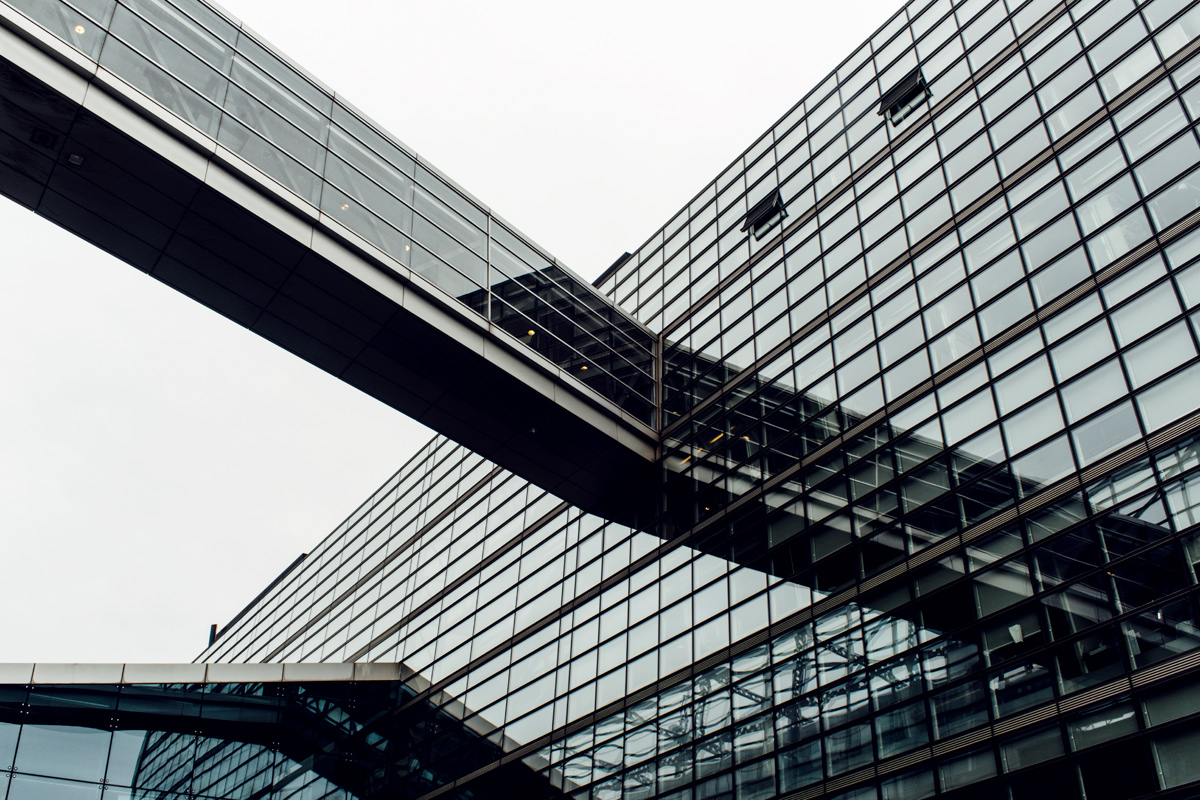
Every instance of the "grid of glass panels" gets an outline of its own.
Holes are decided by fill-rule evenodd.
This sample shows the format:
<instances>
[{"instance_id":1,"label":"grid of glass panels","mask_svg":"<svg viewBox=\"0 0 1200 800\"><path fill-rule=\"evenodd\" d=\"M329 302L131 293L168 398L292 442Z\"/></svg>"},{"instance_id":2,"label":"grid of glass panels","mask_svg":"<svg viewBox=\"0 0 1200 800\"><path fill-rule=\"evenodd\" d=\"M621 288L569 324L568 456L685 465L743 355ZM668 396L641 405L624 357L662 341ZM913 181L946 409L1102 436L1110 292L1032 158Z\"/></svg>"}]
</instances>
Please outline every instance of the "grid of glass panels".
<instances>
[{"instance_id":1,"label":"grid of glass panels","mask_svg":"<svg viewBox=\"0 0 1200 800\"><path fill-rule=\"evenodd\" d=\"M603 797L654 795L694 781L698 792L708 785L751 787L736 796L770 797L820 784L946 741L979 740L968 733L1105 683L1200 646L1197 613L1196 469L1200 466L1195 440L1187 440L1141 460L1019 520L939 554L920 568L855 602L836 603L822 614L820 592L812 618L763 643L744 647L733 657L655 696L632 704L590 729L567 736L552 749L576 782L598 781ZM990 767L958 784L943 776L942 790L994 777ZM920 774L933 792L938 771L927 766ZM956 763L965 754L956 752L939 763ZM992 764L991 746L978 751ZM863 796L877 797L872 784Z\"/></svg>"},{"instance_id":2,"label":"grid of glass panels","mask_svg":"<svg viewBox=\"0 0 1200 800\"><path fill-rule=\"evenodd\" d=\"M442 783L432 778L448 768L452 774L495 759L504 751L449 716L412 701L413 691L399 681L315 681L309 682L251 683L0 685L0 795L10 800L131 800L138 797L171 800L187 798L331 800L419 797ZM532 800L562 796L541 776L520 763L496 778L497 784ZM447 738L458 744L445 759Z\"/></svg>"},{"instance_id":3,"label":"grid of glass panels","mask_svg":"<svg viewBox=\"0 0 1200 800\"><path fill-rule=\"evenodd\" d=\"M703 193L603 284L610 294L639 308L644 320L667 331L664 377L665 425L747 367L768 357L785 341L802 334L811 320L909 252L927 249L949 217L966 212L1000 182L1013 183L1030 164L1053 160L1053 146L1078 135L1078 126L1166 58L1172 58L1193 39L1199 23L1194 9L1179 14L1180 4L1082 3L1065 12L1050 3L1014 3L1011 20L998 5L940 3L909 7L910 26L899 27L894 20ZM931 126L911 121L893 128L874 113L880 90L918 63L931 80L935 105L942 104ZM781 183L793 222L783 240L759 244L739 230L746 206ZM1187 203L1154 181L1187 181L1183 175L1158 175L1138 184L1142 197L1161 190L1156 225L1164 228ZM1050 232L1036 240L1037 213L1055 213L1056 196L1040 198L1047 207L1026 206L1019 235L1037 248L1054 244ZM1051 177L1040 172L1008 197L1022 203ZM1120 249L1122 231L1107 230L1093 246ZM1084 235L1094 234L1106 219L1101 215L1081 222ZM894 65L875 77L881 63ZM1011 315L1017 300L1006 297ZM1146 153L1129 149L1130 159Z\"/></svg>"},{"instance_id":4,"label":"grid of glass panels","mask_svg":"<svg viewBox=\"0 0 1200 800\"><path fill-rule=\"evenodd\" d=\"M670 466L734 496L758 485L885 405L892 418L913 419L907 403L933 401L920 386L933 376L942 408L961 399L970 382L999 381L1008 359L1040 346L1036 332L1011 345L1004 338L1042 321L1049 345L1063 338L1093 310L1101 314L1100 298L1092 296L1063 311L1062 299L1102 281L1112 281L1100 294L1124 330L1118 333L1118 346L1128 345L1138 336L1127 321L1146 312L1150 298L1113 311L1114 304L1127 300L1127 287L1165 274L1161 259L1129 267L1130 275L1116 276L1112 263L1157 235L1163 241L1196 206L1196 142L1186 110L1187 84L1195 68L1190 61L1179 66L1174 79L1163 77L1092 127L1071 129L1071 140L1043 153L1042 162L1006 184L1007 190L950 230L928 240L912 260L903 260L869 285L860 277L848 303L836 277L823 283L816 236L781 261L761 260L714 298L720 310L709 320L741 317L742 328L759 332L740 349L759 347L758 371L738 385L710 384L725 393L667 431L678 448ZM955 445L983 425L963 432L960 422L976 410L996 416L1015 410L1010 397L1005 408L960 409L943 441ZM667 386L667 417L685 415L702 393L675 396ZM1096 410L1079 401L1086 379L1079 377L1068 419L1073 423ZM1016 457L1033 440L1018 431L1015 417L1006 455ZM1144 411L1143 427L1152 431L1175 418L1166 410ZM993 375L979 367L967 377L950 378L985 353L992 355ZM698 360L718 375L729 375L741 369L711 355ZM1179 365L1196 354L1185 325ZM1122 382L1103 381L1110 400L1130 391ZM1060 384L1081 372L1058 363L1055 378ZM1142 378L1129 376L1129 387L1144 388L1153 369L1141 368ZM1177 319L1189 301L1162 310ZM1080 452L1080 462L1089 464L1100 454ZM786 333L788 320L798 335L772 335L774 328ZM1061 346L1057 361L1067 359L1068 344ZM984 448L983 459L1004 451ZM785 294L799 303L787 310ZM1040 121L1029 130L1045 132Z\"/></svg>"},{"instance_id":5,"label":"grid of glass panels","mask_svg":"<svg viewBox=\"0 0 1200 800\"><path fill-rule=\"evenodd\" d=\"M982 108L970 108L971 92L934 120L940 130L934 142L931 129L907 139L897 157L905 160L896 168L887 160L854 181L860 200L851 209L849 193L789 235L781 250L758 261L755 270L730 283L708 306L696 309L687 322L693 329L677 344L686 352L695 354L689 362L680 354L668 355L667 406L669 415L683 412L707 392L703 384L687 392L686 382L716 366L732 374L772 352L791 332L800 334L814 316L839 303L899 252L903 253L905 231L915 250L938 224L979 197L981 191L999 182L995 164L990 156L979 167L979 157L989 155L989 137L997 151L1008 147L1008 137L1020 131L1023 145L1019 156L1001 158L1000 174L1010 175L1050 145L1040 122L1025 132L1037 113L1036 96L1046 107L1074 87L1061 85L1081 78L1079 68L1058 76L1050 90L1043 86L1013 107L1012 102L1031 87L1024 69L1011 78L1009 72L1022 61L1019 51L989 72L988 78L1005 81ZM843 272L844 254L860 252L859 235L872 239L895 238L898 244L872 267L868 248L866 269L856 261L851 272ZM962 155L970 164L958 174L975 169L982 172L969 191L962 185L945 195L946 170L954 168L966 127L975 137ZM1052 27L1042 31L1025 46L1030 52L1046 47L1046 38L1063 32ZM1086 111L1099 107L1099 93L1093 85L1082 92L1095 100ZM1031 222L1035 209L1029 207L1022 236L1033 236ZM1023 190L1040 187L1047 177L1039 173ZM949 125L937 120L966 111ZM913 216L924 213L926 222L913 226ZM908 218L903 230L893 226ZM905 188L897 192L896 176ZM789 320L781 314L790 307ZM983 131L985 116L990 130Z\"/></svg>"},{"instance_id":6,"label":"grid of glass panels","mask_svg":"<svg viewBox=\"0 0 1200 800\"><path fill-rule=\"evenodd\" d=\"M942 553L886 591L821 613L716 665L537 752L544 769L611 794L616 785L656 791L698 781L696 788L735 781L760 787L804 786L946 739L1197 648L1196 571L1199 562L1200 452L1193 438L1163 449L984 536ZM501 726L516 746L619 701L662 676L670 675L764 628L767 620L784 624L829 595L766 577L762 572L679 548L625 578L636 551L606 553L618 567L616 589L560 615L533 601L532 636L496 656L474 659L462 676L441 681L480 723ZM486 604L474 612L476 631L494 617ZM515 593L537 581L518 580L514 571L505 584ZM840 747L851 738L859 745L843 760ZM397 645L389 642L381 660L394 660ZM603 557L588 565L600 576Z\"/></svg>"},{"instance_id":7,"label":"grid of glass panels","mask_svg":"<svg viewBox=\"0 0 1200 800\"><path fill-rule=\"evenodd\" d=\"M346 230L426 279L645 422L654 424L653 338L613 304L335 96L222 13L199 0L77 0L13 0L7 3L177 117L205 138L242 159L337 230Z\"/></svg>"},{"instance_id":8,"label":"grid of glass panels","mask_svg":"<svg viewBox=\"0 0 1200 800\"><path fill-rule=\"evenodd\" d=\"M439 443L417 457L249 611L224 629L199 661L400 661L435 683L455 681L453 695L516 741L531 741L549 721L542 700L571 691L571 701L559 712L573 721L727 646L733 638L762 629L769 618L780 620L809 604L811 593L710 555L677 548L658 558L659 539L576 511L453 445ZM641 559L647 565L630 575L630 564Z\"/></svg>"},{"instance_id":9,"label":"grid of glass panels","mask_svg":"<svg viewBox=\"0 0 1200 800\"><path fill-rule=\"evenodd\" d=\"M577 797L768 798L776 796L866 798L1080 796L1125 798L1200 781L1188 752L1197 744L1196 680L1188 665L1200 644L1200 455L1195 387L1200 376L1200 232L1194 231L1198 57L1191 56L1200 10L1184 2L960 3L914 1L602 286L667 334L671 449L664 464L663 517L643 534L584 515L479 462L456 484L472 456L436 440L201 658L402 660L482 725L502 730L508 748ZM886 69L902 75L919 62L932 83L934 116L915 113L893 131L873 115ZM780 236L757 243L740 230L740 215L783 177L790 214ZM397 595L383 581L408 581L420 565L432 568ZM739 207L722 223L723 190ZM412 606L396 603L427 584Z\"/></svg>"},{"instance_id":10,"label":"grid of glass panels","mask_svg":"<svg viewBox=\"0 0 1200 800\"><path fill-rule=\"evenodd\" d=\"M269 743L227 739L211 730L238 710L262 724L282 720L284 697L306 694L300 684L278 692L265 690L263 685L232 684L225 686L184 685L0 687L0 791L10 800L30 800L53 797L86 799L142 797L166 790L165 798L190 796L247 797L273 785L280 776L292 775L291 785L279 797L345 798L345 791L303 763L304 755L294 752L287 756ZM194 732L186 737L177 733L190 719ZM206 727L205 735L194 735Z\"/></svg>"}]
</instances>

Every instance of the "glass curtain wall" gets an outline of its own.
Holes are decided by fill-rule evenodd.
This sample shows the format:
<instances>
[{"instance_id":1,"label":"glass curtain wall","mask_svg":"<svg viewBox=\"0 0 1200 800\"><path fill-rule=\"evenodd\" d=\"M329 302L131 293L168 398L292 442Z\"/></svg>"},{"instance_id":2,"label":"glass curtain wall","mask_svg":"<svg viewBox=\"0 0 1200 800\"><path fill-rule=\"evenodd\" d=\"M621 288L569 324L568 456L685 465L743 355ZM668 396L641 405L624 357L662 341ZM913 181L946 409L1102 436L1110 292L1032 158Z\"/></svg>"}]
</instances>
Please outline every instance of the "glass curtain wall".
<instances>
[{"instance_id":1,"label":"glass curtain wall","mask_svg":"<svg viewBox=\"0 0 1200 800\"><path fill-rule=\"evenodd\" d=\"M662 352L663 453L655 519L638 531L582 513L450 442L436 438L259 600L224 627L200 661L400 661L429 683L412 698L496 735L492 760L448 757L423 791L470 797L517 762L574 798L714 798L1130 797L1197 787L1200 639L1198 598L1200 443L1200 140L1200 7L1183 1L912 0L631 257L596 285L655 334ZM491 307L523 311L524 287L490 279ZM487 252L533 258L491 224ZM487 260L507 281L521 278L502 254ZM444 753L471 753L470 743L446 736ZM336 149L327 145L324 184Z\"/></svg>"}]
</instances>

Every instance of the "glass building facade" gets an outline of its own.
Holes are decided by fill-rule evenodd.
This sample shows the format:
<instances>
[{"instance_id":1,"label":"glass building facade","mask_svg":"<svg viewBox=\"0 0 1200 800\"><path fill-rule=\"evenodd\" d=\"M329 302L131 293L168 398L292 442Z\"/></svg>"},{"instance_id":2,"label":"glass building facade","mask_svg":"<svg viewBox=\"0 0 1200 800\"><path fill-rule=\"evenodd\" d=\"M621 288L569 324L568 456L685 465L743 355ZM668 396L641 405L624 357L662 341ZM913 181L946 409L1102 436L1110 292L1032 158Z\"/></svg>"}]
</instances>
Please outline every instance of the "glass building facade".
<instances>
[{"instance_id":1,"label":"glass building facade","mask_svg":"<svg viewBox=\"0 0 1200 800\"><path fill-rule=\"evenodd\" d=\"M434 789L446 754L455 768L470 760L483 765L503 756L502 738L464 725L454 708L415 702L414 676L372 665L277 665L265 671L258 665L35 665L6 665L0 678L25 682L0 684L0 791L13 800L135 800L181 800L188 797L348 800L357 797L415 797ZM486 779L474 790L478 796L557 797L562 793L541 773L521 762Z\"/></svg>"},{"instance_id":2,"label":"glass building facade","mask_svg":"<svg viewBox=\"0 0 1200 800\"><path fill-rule=\"evenodd\" d=\"M661 459L633 527L587 514L446 438L437 437L213 638L200 663L395 663L407 676L387 699L354 699L354 713L403 723L361 730L381 775L404 774L405 782L337 784L353 796L861 800L1190 797L1200 793L1200 57L1200 5L1182 0L912 0L670 221L587 290L564 278L595 312L587 339L606 345L608 396L628 398L661 432ZM482 314L521 306L502 258L460 268L453 254L503 245L505 228L488 221L430 249L457 280L484 273L462 297ZM374 167L345 183L335 176L339 105L325 113L313 180L352 194ZM235 103L239 57L205 59L216 105ZM243 798L288 794L250 769L204 795ZM174 738L146 759L202 773L202 755ZM149 7L191 8L165 0L116 6L155 26ZM274 764L302 761L282 744L268 744ZM413 201L400 232L421 242ZM407 172L388 192L412 192L423 176ZM572 321L576 313L556 299L549 310ZM248 693L285 698L266 682ZM383 210L373 224L397 225Z\"/></svg>"}]
</instances>

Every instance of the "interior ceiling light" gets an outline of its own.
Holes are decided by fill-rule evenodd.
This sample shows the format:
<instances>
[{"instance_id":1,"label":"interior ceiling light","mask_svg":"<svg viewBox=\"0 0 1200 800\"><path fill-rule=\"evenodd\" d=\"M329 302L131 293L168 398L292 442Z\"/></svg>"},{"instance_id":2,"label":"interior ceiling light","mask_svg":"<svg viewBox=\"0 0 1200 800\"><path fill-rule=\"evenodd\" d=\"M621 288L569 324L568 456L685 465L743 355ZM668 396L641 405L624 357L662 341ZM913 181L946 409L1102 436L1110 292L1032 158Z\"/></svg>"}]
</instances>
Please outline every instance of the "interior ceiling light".
<instances>
[{"instance_id":1,"label":"interior ceiling light","mask_svg":"<svg viewBox=\"0 0 1200 800\"><path fill-rule=\"evenodd\" d=\"M86 30L83 25L76 25L74 29L75 33L80 35L84 34Z\"/></svg>"},{"instance_id":2,"label":"interior ceiling light","mask_svg":"<svg viewBox=\"0 0 1200 800\"><path fill-rule=\"evenodd\" d=\"M349 206L349 204L342 204L341 209L344 210L348 210Z\"/></svg>"},{"instance_id":3,"label":"interior ceiling light","mask_svg":"<svg viewBox=\"0 0 1200 800\"><path fill-rule=\"evenodd\" d=\"M581 365L581 370L587 370L588 368L588 366L587 365L583 365L582 367Z\"/></svg>"},{"instance_id":4,"label":"interior ceiling light","mask_svg":"<svg viewBox=\"0 0 1200 800\"><path fill-rule=\"evenodd\" d=\"M535 335L535 331L534 330L530 330L527 332L529 336L533 336Z\"/></svg>"}]
</instances>

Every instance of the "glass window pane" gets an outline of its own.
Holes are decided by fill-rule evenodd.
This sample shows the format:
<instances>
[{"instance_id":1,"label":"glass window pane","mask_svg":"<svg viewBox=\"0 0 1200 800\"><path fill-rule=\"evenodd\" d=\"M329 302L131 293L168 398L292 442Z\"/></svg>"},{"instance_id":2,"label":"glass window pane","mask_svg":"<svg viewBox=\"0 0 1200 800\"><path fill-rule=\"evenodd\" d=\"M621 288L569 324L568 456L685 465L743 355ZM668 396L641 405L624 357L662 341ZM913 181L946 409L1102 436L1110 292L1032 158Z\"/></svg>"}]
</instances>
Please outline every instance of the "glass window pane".
<instances>
[{"instance_id":1,"label":"glass window pane","mask_svg":"<svg viewBox=\"0 0 1200 800\"><path fill-rule=\"evenodd\" d=\"M1149 292L1119 308L1111 315L1119 342L1123 345L1130 343L1161 324L1179 316L1181 312L1177 298L1169 282L1161 284Z\"/></svg>"},{"instance_id":2,"label":"glass window pane","mask_svg":"<svg viewBox=\"0 0 1200 800\"><path fill-rule=\"evenodd\" d=\"M1117 361L1112 360L1063 387L1062 396L1069 420L1073 422L1085 417L1126 393L1127 389L1124 376Z\"/></svg>"},{"instance_id":3,"label":"glass window pane","mask_svg":"<svg viewBox=\"0 0 1200 800\"><path fill-rule=\"evenodd\" d=\"M1062 430L1064 424L1057 397L1052 395L1004 421L1003 428L1009 453L1014 454L1022 451Z\"/></svg>"},{"instance_id":4,"label":"glass window pane","mask_svg":"<svg viewBox=\"0 0 1200 800\"><path fill-rule=\"evenodd\" d=\"M1053 386L1053 380L1045 357L1039 357L995 383L997 400L1001 414L1007 414L1026 402L1042 394Z\"/></svg>"},{"instance_id":5,"label":"glass window pane","mask_svg":"<svg viewBox=\"0 0 1200 800\"><path fill-rule=\"evenodd\" d=\"M1154 431L1196 410L1196 386L1200 384L1200 364L1187 368L1182 372L1138 394L1137 403L1148 431Z\"/></svg>"},{"instance_id":6,"label":"glass window pane","mask_svg":"<svg viewBox=\"0 0 1200 800\"><path fill-rule=\"evenodd\" d=\"M1072 437L1082 466L1089 464L1127 444L1139 436L1141 431L1131 402L1127 401L1090 421L1072 430Z\"/></svg>"},{"instance_id":7,"label":"glass window pane","mask_svg":"<svg viewBox=\"0 0 1200 800\"><path fill-rule=\"evenodd\" d=\"M86 783L25 775L14 775L9 783L8 800L99 800L101 789L100 784Z\"/></svg>"},{"instance_id":8,"label":"glass window pane","mask_svg":"<svg viewBox=\"0 0 1200 800\"><path fill-rule=\"evenodd\" d=\"M111 733L107 731L63 725L36 725L28 724L23 726L14 767L20 771L42 775L100 782L103 778L107 760Z\"/></svg>"}]
</instances>

